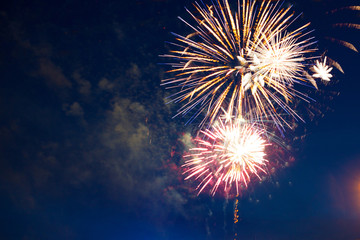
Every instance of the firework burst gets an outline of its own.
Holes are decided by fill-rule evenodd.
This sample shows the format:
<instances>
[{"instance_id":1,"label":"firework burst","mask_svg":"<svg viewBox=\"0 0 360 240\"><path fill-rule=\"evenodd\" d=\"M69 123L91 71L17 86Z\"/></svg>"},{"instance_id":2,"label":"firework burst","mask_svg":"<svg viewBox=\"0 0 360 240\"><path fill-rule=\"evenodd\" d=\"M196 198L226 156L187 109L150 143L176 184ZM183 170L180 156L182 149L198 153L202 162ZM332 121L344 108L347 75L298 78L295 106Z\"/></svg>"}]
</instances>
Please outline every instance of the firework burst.
<instances>
[{"instance_id":1,"label":"firework burst","mask_svg":"<svg viewBox=\"0 0 360 240\"><path fill-rule=\"evenodd\" d=\"M240 119L232 120L228 118L223 119L219 118L214 123L212 128L201 131L199 136L195 140L196 147L190 149L190 154L185 156L186 162L182 167L185 169L184 173L186 176L185 180L190 179L201 180L197 187L199 195L207 186L211 186L211 194L214 195L219 187L223 186L224 192L228 192L234 187L238 195L242 187L246 188L251 180L260 179L262 174L266 174L266 167L268 163L265 152L266 146L270 145L266 137L265 131L261 129L254 123L248 123Z\"/></svg>"},{"instance_id":2,"label":"firework burst","mask_svg":"<svg viewBox=\"0 0 360 240\"><path fill-rule=\"evenodd\" d=\"M218 1L217 5L201 7L198 3L194 4L198 14L189 13L197 25L192 25L180 18L185 23L194 31L187 36L175 34L177 43L172 44L179 50L172 50L170 54L162 56L175 60L170 71L175 74L174 78L163 80L163 84L171 88L181 88L178 92L172 96L174 102L185 102L176 115L184 115L196 108L193 118L201 114L205 115L199 126L203 126L208 119L209 127L218 118L220 109L225 106L229 109L236 109L240 116L248 116L252 119L259 119L259 116L264 116L282 128L284 124L289 125L281 112L296 118L300 118L289 105L295 97L307 98L305 95L293 89L296 83L303 83L308 81L305 76L306 68L305 62L310 58L309 53L315 51L311 47L312 41L305 31L307 24L292 30L288 29L296 18L289 8L282 8L278 5L265 0L260 2L245 0L238 2L237 12L233 13L227 0Z\"/></svg>"},{"instance_id":3,"label":"firework burst","mask_svg":"<svg viewBox=\"0 0 360 240\"><path fill-rule=\"evenodd\" d=\"M332 69L332 67L327 66L326 63L326 56L324 59L324 62L318 62L320 61L316 60L316 65L314 66L313 67L314 74L312 76L316 78L321 78L322 80L329 81L332 76L330 73Z\"/></svg>"}]
</instances>

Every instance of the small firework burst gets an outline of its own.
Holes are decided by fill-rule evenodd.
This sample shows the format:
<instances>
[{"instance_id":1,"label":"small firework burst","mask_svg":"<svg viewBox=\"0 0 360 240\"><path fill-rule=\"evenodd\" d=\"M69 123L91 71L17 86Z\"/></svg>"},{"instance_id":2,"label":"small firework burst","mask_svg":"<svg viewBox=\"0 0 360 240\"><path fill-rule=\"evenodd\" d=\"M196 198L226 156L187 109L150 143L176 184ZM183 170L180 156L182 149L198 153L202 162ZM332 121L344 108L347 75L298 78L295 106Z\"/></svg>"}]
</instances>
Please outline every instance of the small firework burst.
<instances>
[{"instance_id":1,"label":"small firework burst","mask_svg":"<svg viewBox=\"0 0 360 240\"><path fill-rule=\"evenodd\" d=\"M224 192L229 192L234 186L237 196L242 188L246 188L249 182L256 179L261 179L261 175L266 174L266 166L268 163L265 152L266 146L270 145L266 137L265 131L261 129L254 123L248 123L243 120L239 119L232 120L228 118L219 118L214 123L212 128L201 131L199 136L195 140L195 147L190 150L190 154L185 156L186 161L183 166L186 177L185 180L190 179L200 180L197 189L199 195L207 186L211 186L211 194L214 196L220 185L224 188Z\"/></svg>"},{"instance_id":2,"label":"small firework burst","mask_svg":"<svg viewBox=\"0 0 360 240\"><path fill-rule=\"evenodd\" d=\"M318 62L320 61L316 60L316 65L313 66L313 69L314 73L312 76L316 78L320 78L325 81L330 81L330 78L333 76L330 73L332 69L332 67L329 67L326 63L326 56L324 59L324 62Z\"/></svg>"},{"instance_id":3,"label":"small firework burst","mask_svg":"<svg viewBox=\"0 0 360 240\"><path fill-rule=\"evenodd\" d=\"M305 72L307 71L305 62L310 58L309 53L315 51L311 47L312 41L304 31L308 24L304 25L293 30L288 29L295 19L294 14L290 12L290 8L282 8L265 0L260 2L243 0L238 6L237 12L232 12L227 0L223 0L216 5L203 7L196 3L195 7L199 16L188 11L197 24L192 25L181 19L194 31L187 36L175 35L178 42L173 44L179 50L172 50L170 54L162 55L176 61L170 65L174 68L169 71L175 74L174 78L163 80L163 85L181 89L171 97L176 102L185 102L176 115L184 115L196 108L199 108L193 117L204 114L204 118L200 124L202 127L208 119L209 126L218 118L220 109L226 105L230 108L234 108L242 116L248 115L253 119L263 116L281 127L288 124L279 112L283 112L296 118L300 118L289 104L296 96L307 97L294 89L295 84L308 81Z\"/></svg>"}]
</instances>

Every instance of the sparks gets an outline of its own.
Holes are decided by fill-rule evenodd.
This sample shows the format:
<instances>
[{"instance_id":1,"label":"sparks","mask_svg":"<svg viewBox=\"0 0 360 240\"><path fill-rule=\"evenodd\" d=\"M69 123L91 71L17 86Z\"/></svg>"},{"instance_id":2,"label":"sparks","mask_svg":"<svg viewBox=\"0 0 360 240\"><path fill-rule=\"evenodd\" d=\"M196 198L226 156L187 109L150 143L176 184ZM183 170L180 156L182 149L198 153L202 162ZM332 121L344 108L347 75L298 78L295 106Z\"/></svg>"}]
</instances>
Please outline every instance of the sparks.
<instances>
[{"instance_id":1,"label":"sparks","mask_svg":"<svg viewBox=\"0 0 360 240\"><path fill-rule=\"evenodd\" d=\"M247 123L241 119L229 120L226 122L220 118L213 124L213 128L200 131L200 136L195 139L196 147L190 149L190 154L184 157L188 159L183 166L186 177L185 180L192 178L196 180L202 179L197 188L199 195L207 186L211 186L211 194L214 196L219 186L223 186L225 192L230 191L234 186L238 195L242 188L246 188L251 180L257 179L261 179L261 174L266 174L266 166L268 161L265 157L265 149L269 144L264 136L265 132L254 123Z\"/></svg>"},{"instance_id":2,"label":"sparks","mask_svg":"<svg viewBox=\"0 0 360 240\"><path fill-rule=\"evenodd\" d=\"M330 73L333 68L328 66L327 67L326 60L326 56L324 59L324 62L318 62L320 61L316 60L316 65L313 66L313 71L315 72L312 76L316 78L321 78L322 80L329 81L332 76Z\"/></svg>"},{"instance_id":3,"label":"sparks","mask_svg":"<svg viewBox=\"0 0 360 240\"><path fill-rule=\"evenodd\" d=\"M305 94L300 93L294 89L295 84L308 81L305 76L306 68L305 62L310 58L308 54L313 51L311 38L305 37L308 33L304 31L308 24L291 31L287 29L295 19L289 8L281 8L276 4L265 1L260 2L243 0L241 5L238 1L238 12L232 12L229 5L228 0L224 0L216 5L202 7L196 2L195 7L200 18L188 11L197 24L193 25L180 18L186 24L194 31L187 36L175 35L178 42L173 44L179 50L172 50L170 54L162 55L175 61L170 72L175 74L174 78L163 80L163 84L171 88L178 88L182 89L172 96L172 101L184 103L176 115L185 115L196 108L197 112L193 116L194 118L201 114L205 115L199 126L203 126L208 119L209 126L218 118L221 107L235 108L241 115L246 115L254 119L264 116L282 128L284 124L290 126L282 116L281 111L297 119L301 119L289 105L295 97L306 98Z\"/></svg>"}]
</instances>

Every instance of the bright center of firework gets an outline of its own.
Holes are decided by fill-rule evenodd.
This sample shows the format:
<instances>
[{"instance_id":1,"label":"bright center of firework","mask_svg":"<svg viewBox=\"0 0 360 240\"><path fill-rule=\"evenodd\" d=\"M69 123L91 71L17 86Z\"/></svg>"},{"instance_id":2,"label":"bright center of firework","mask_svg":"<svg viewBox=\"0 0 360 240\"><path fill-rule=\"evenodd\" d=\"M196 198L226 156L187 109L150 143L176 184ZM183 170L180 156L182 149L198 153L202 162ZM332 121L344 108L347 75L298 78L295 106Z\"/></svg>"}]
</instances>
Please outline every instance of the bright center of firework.
<instances>
[{"instance_id":1,"label":"bright center of firework","mask_svg":"<svg viewBox=\"0 0 360 240\"><path fill-rule=\"evenodd\" d=\"M231 136L227 140L228 143L223 150L224 153L222 162L226 162L237 165L243 170L249 170L253 172L252 164L257 162L261 164L264 156L265 146L265 142L257 132L237 131L233 129L227 133Z\"/></svg>"},{"instance_id":2,"label":"bright center of firework","mask_svg":"<svg viewBox=\"0 0 360 240\"><path fill-rule=\"evenodd\" d=\"M235 155L234 162L240 164L244 161L242 159L244 155L244 150L243 152L242 148L238 148L235 152L234 157Z\"/></svg>"}]
</instances>

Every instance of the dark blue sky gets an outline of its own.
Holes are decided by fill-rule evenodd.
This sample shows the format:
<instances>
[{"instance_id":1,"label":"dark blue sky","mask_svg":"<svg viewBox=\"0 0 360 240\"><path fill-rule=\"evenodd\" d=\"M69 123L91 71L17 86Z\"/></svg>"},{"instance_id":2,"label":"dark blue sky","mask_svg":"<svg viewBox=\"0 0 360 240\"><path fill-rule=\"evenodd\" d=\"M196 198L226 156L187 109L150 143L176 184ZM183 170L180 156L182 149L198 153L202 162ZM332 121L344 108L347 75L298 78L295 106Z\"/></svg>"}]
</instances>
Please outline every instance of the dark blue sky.
<instances>
[{"instance_id":1,"label":"dark blue sky","mask_svg":"<svg viewBox=\"0 0 360 240\"><path fill-rule=\"evenodd\" d=\"M359 54L336 44L324 40L324 36L334 36L350 42L360 49L359 30L331 27L331 23L346 22L360 23L359 12L342 11L332 16L325 16L327 10L360 3L356 1L291 1L296 12L304 14L299 21L311 21L320 51L337 60L343 67L345 75L335 70L333 82L312 95L316 100L313 106L322 111L286 139L293 147L294 162L276 172L269 181L253 186L239 201L239 224L233 225L234 200L203 194L198 197L191 190L194 184L179 179L177 165L184 147L180 141L196 131L196 125L185 125L186 119L172 119L178 106L165 104L164 98L170 93L159 85L167 68L159 64L162 60L158 56L167 52L170 46L164 42L173 40L172 32L186 34L189 30L176 16L190 19L183 6L192 9L192 1L165 0L111 1L25 1L15 0L0 6L0 69L2 86L0 92L0 239L234 239L235 232L240 239L360 239L360 150L359 145L360 125L359 76L358 72ZM305 136L301 141L292 141L293 136Z\"/></svg>"}]
</instances>

